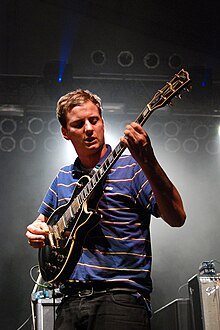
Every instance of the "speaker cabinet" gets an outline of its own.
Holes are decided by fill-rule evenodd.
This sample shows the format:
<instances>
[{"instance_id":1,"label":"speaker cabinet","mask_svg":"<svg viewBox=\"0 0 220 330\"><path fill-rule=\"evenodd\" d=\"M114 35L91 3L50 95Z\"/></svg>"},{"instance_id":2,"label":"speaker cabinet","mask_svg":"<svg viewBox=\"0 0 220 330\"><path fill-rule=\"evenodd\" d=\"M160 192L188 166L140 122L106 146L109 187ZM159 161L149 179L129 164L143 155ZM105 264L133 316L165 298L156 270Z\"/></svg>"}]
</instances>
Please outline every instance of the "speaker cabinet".
<instances>
[{"instance_id":1,"label":"speaker cabinet","mask_svg":"<svg viewBox=\"0 0 220 330\"><path fill-rule=\"evenodd\" d=\"M193 326L193 330L220 330L220 292L219 294L220 286L220 277L208 276L202 276L194 275L188 282L190 302L192 313Z\"/></svg>"},{"instance_id":2,"label":"speaker cabinet","mask_svg":"<svg viewBox=\"0 0 220 330\"><path fill-rule=\"evenodd\" d=\"M54 324L55 312L59 303L61 302L61 298L57 298L55 299L55 303L54 305L54 300L50 298L46 298L44 299L39 299L34 303L35 307L36 325L36 330L53 330L54 328Z\"/></svg>"},{"instance_id":3,"label":"speaker cabinet","mask_svg":"<svg viewBox=\"0 0 220 330\"><path fill-rule=\"evenodd\" d=\"M151 322L151 326L152 330L192 330L192 323L191 319L189 299L175 299L175 300L166 305L154 312L153 318L152 318Z\"/></svg>"},{"instance_id":4,"label":"speaker cabinet","mask_svg":"<svg viewBox=\"0 0 220 330\"><path fill-rule=\"evenodd\" d=\"M192 330L192 326L190 306L189 299L177 299L173 301L154 312L153 318L152 318L151 322L151 326L152 330Z\"/></svg>"}]
</instances>

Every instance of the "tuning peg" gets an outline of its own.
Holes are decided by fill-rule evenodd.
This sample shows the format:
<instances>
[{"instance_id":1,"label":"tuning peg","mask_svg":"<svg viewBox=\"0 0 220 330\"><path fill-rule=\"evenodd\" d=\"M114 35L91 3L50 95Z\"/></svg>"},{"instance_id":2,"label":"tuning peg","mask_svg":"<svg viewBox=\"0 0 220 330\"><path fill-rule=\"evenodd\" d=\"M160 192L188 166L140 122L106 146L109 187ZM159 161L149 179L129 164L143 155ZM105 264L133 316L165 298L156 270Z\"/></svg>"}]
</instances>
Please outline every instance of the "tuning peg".
<instances>
[{"instance_id":1,"label":"tuning peg","mask_svg":"<svg viewBox=\"0 0 220 330\"><path fill-rule=\"evenodd\" d=\"M192 85L190 85L184 88L184 90L188 92L190 92L192 89Z\"/></svg>"},{"instance_id":2,"label":"tuning peg","mask_svg":"<svg viewBox=\"0 0 220 330\"><path fill-rule=\"evenodd\" d=\"M174 97L177 98L182 99L182 95L180 94L178 94Z\"/></svg>"},{"instance_id":3,"label":"tuning peg","mask_svg":"<svg viewBox=\"0 0 220 330\"><path fill-rule=\"evenodd\" d=\"M169 106L171 106L172 108L173 104L172 102L171 102L169 102Z\"/></svg>"}]
</instances>

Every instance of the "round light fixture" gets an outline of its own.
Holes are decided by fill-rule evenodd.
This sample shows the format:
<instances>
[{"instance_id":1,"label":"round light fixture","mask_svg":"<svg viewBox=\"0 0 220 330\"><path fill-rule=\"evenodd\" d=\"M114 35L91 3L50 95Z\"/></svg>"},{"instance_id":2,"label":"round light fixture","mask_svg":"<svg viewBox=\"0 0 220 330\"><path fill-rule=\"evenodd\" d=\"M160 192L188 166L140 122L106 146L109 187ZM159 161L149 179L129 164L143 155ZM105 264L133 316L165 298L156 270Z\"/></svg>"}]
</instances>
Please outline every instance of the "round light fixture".
<instances>
[{"instance_id":1,"label":"round light fixture","mask_svg":"<svg viewBox=\"0 0 220 330\"><path fill-rule=\"evenodd\" d=\"M193 138L190 138L186 139L183 143L183 148L185 152L189 153L193 153L197 152L199 148L199 144L197 140Z\"/></svg>"},{"instance_id":2,"label":"round light fixture","mask_svg":"<svg viewBox=\"0 0 220 330\"><path fill-rule=\"evenodd\" d=\"M176 70L180 68L182 64L182 60L181 56L175 53L171 55L170 55L168 60L168 64L170 68Z\"/></svg>"},{"instance_id":3,"label":"round light fixture","mask_svg":"<svg viewBox=\"0 0 220 330\"><path fill-rule=\"evenodd\" d=\"M160 58L158 54L154 53L147 53L144 57L143 62L144 60L144 65L149 69L154 69L158 67L160 63Z\"/></svg>"},{"instance_id":4,"label":"round light fixture","mask_svg":"<svg viewBox=\"0 0 220 330\"><path fill-rule=\"evenodd\" d=\"M101 50L96 50L91 53L91 60L94 65L101 66L105 64L106 62L106 54Z\"/></svg>"},{"instance_id":5,"label":"round light fixture","mask_svg":"<svg viewBox=\"0 0 220 330\"><path fill-rule=\"evenodd\" d=\"M10 118L7 118L3 119L0 123L0 130L3 134L7 135L11 135L16 131L17 127L17 123L14 119Z\"/></svg>"},{"instance_id":6,"label":"round light fixture","mask_svg":"<svg viewBox=\"0 0 220 330\"><path fill-rule=\"evenodd\" d=\"M0 150L2 150L4 152L11 152L15 149L16 145L16 143L15 139L11 136L3 136L2 138L1 136L0 143Z\"/></svg>"},{"instance_id":7,"label":"round light fixture","mask_svg":"<svg viewBox=\"0 0 220 330\"><path fill-rule=\"evenodd\" d=\"M33 152L36 148L36 142L32 137L28 136L27 137L23 137L20 141L19 146L20 144L20 149L24 152L29 153Z\"/></svg>"},{"instance_id":8,"label":"round light fixture","mask_svg":"<svg viewBox=\"0 0 220 330\"><path fill-rule=\"evenodd\" d=\"M37 135L41 133L43 131L44 127L44 121L40 118L35 117L31 118L28 122L28 126L27 127L30 133Z\"/></svg>"},{"instance_id":9,"label":"round light fixture","mask_svg":"<svg viewBox=\"0 0 220 330\"><path fill-rule=\"evenodd\" d=\"M129 67L133 64L134 60L134 55L129 51L121 51L118 55L117 60L118 64L123 67Z\"/></svg>"}]
</instances>

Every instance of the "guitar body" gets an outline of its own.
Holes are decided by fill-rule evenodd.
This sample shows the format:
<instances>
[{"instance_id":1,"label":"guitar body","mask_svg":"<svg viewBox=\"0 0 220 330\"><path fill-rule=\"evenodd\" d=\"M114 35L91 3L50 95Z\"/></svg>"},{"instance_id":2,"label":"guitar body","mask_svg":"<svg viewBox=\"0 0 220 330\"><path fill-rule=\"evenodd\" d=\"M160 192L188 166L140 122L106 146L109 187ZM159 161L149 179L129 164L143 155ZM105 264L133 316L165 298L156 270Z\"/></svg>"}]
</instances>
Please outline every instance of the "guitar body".
<instances>
[{"instance_id":1,"label":"guitar body","mask_svg":"<svg viewBox=\"0 0 220 330\"><path fill-rule=\"evenodd\" d=\"M47 223L51 231L44 247L40 249L38 257L40 270L42 276L45 281L58 284L61 283L71 275L81 255L83 244L86 238L86 234L98 224L100 220L100 216L96 213L96 206L102 193L102 189L99 189L99 194L94 195L78 209L78 211L68 220L68 227L63 229L61 233L56 224L59 223L65 213L69 208L79 193L90 179L88 176L83 176L78 182L78 186L74 191L73 195L69 203L62 206L55 210L49 218Z\"/></svg>"},{"instance_id":2,"label":"guitar body","mask_svg":"<svg viewBox=\"0 0 220 330\"><path fill-rule=\"evenodd\" d=\"M50 232L45 246L39 250L39 264L42 277L46 282L59 283L69 278L75 267L80 257L84 241L88 232L97 225L100 219L96 211L98 202L103 192L100 186L112 166L124 151L125 147L119 142L115 148L108 156L97 171L96 170L92 177L84 176L78 181L77 186L69 203L57 209L51 216L48 221ZM190 82L190 78L188 72L182 69L168 82L158 91L136 119L136 123L143 125L149 117L153 111L162 107L169 103L174 96L178 96L180 91L186 88Z\"/></svg>"}]
</instances>

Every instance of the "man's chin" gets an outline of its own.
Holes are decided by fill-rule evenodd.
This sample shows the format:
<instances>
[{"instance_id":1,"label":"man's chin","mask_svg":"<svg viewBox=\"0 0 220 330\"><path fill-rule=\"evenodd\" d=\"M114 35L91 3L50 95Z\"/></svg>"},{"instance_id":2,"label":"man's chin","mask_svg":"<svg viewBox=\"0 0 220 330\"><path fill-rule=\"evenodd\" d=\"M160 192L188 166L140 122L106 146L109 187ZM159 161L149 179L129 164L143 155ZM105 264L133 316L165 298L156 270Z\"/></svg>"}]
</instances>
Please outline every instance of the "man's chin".
<instances>
[{"instance_id":1,"label":"man's chin","mask_svg":"<svg viewBox=\"0 0 220 330\"><path fill-rule=\"evenodd\" d=\"M85 152L90 152L94 153L99 151L102 147L96 143L93 143L85 145L85 149L84 147Z\"/></svg>"}]
</instances>

